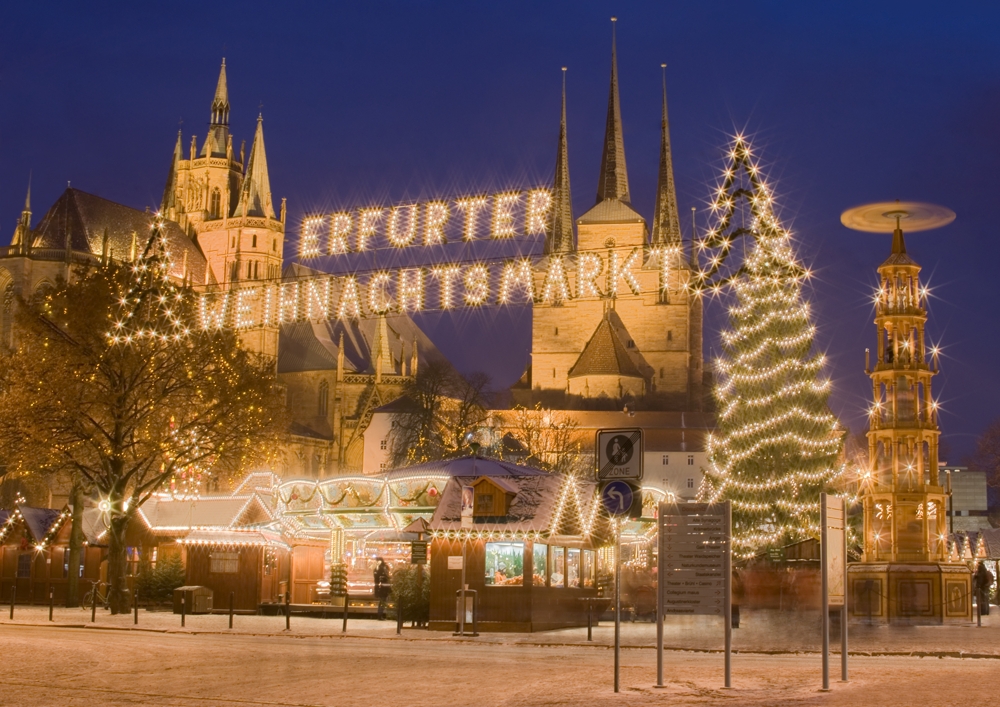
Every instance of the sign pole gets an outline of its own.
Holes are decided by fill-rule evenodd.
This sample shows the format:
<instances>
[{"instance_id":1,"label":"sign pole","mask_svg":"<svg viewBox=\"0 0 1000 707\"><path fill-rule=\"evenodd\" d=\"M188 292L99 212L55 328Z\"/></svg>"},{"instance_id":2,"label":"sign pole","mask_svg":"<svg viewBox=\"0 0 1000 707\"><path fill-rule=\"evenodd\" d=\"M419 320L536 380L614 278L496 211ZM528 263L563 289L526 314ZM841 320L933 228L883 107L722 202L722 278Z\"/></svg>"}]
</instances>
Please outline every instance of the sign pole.
<instances>
[{"instance_id":1,"label":"sign pole","mask_svg":"<svg viewBox=\"0 0 1000 707\"><path fill-rule=\"evenodd\" d=\"M724 668L726 689L731 689L731 655L732 633L732 524L731 516L732 501L725 501L725 517L724 524L726 537L724 559L724 595L725 649Z\"/></svg>"},{"instance_id":2,"label":"sign pole","mask_svg":"<svg viewBox=\"0 0 1000 707\"><path fill-rule=\"evenodd\" d=\"M614 645L614 692L618 694L620 686L620 652L621 596L620 588L621 580L621 527L620 520L616 518L614 522L615 526L615 618Z\"/></svg>"},{"instance_id":3,"label":"sign pole","mask_svg":"<svg viewBox=\"0 0 1000 707\"><path fill-rule=\"evenodd\" d=\"M460 635L465 636L466 600L466 540L462 540L462 564L461 577L460 606Z\"/></svg>"},{"instance_id":4,"label":"sign pole","mask_svg":"<svg viewBox=\"0 0 1000 707\"><path fill-rule=\"evenodd\" d=\"M663 593L664 581L663 561L661 537L662 533L657 531L658 558L657 567L657 647L657 681L655 687L660 688L664 688L663 679L663 632L664 616Z\"/></svg>"},{"instance_id":5,"label":"sign pole","mask_svg":"<svg viewBox=\"0 0 1000 707\"><path fill-rule=\"evenodd\" d=\"M821 691L829 691L829 637L830 628L829 621L829 570L828 523L827 494L823 492L820 499L821 513L821 586L822 598L821 602L822 620L822 686Z\"/></svg>"},{"instance_id":6,"label":"sign pole","mask_svg":"<svg viewBox=\"0 0 1000 707\"><path fill-rule=\"evenodd\" d=\"M847 503L846 498L841 498L842 504L844 527L843 540L844 576L843 580L844 592L844 600L841 607L841 671L842 673L841 682L849 682L848 669L848 594L849 588L847 570Z\"/></svg>"}]
</instances>

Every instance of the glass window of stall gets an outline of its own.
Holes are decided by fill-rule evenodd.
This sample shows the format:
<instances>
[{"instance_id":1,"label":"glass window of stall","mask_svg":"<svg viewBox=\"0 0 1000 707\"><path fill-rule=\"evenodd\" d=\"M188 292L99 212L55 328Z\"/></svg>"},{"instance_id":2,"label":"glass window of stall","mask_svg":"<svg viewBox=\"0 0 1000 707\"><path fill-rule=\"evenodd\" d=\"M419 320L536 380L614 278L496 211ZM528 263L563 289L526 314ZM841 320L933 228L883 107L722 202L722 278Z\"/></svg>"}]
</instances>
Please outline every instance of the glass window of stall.
<instances>
[{"instance_id":1,"label":"glass window of stall","mask_svg":"<svg viewBox=\"0 0 1000 707\"><path fill-rule=\"evenodd\" d=\"M565 548L559 547L551 547L550 587L565 587Z\"/></svg>"},{"instance_id":2,"label":"glass window of stall","mask_svg":"<svg viewBox=\"0 0 1000 707\"><path fill-rule=\"evenodd\" d=\"M547 544L533 543L533 586L545 586L547 575Z\"/></svg>"},{"instance_id":3,"label":"glass window of stall","mask_svg":"<svg viewBox=\"0 0 1000 707\"><path fill-rule=\"evenodd\" d=\"M597 566L596 565L596 554L594 550L583 550L582 557L583 566L582 571L583 580L581 585L585 588L592 588L596 587Z\"/></svg>"},{"instance_id":4,"label":"glass window of stall","mask_svg":"<svg viewBox=\"0 0 1000 707\"><path fill-rule=\"evenodd\" d=\"M487 542L485 548L486 561L485 566L485 585L490 586L519 586L523 584L524 543L520 542Z\"/></svg>"},{"instance_id":5,"label":"glass window of stall","mask_svg":"<svg viewBox=\"0 0 1000 707\"><path fill-rule=\"evenodd\" d=\"M568 548L566 551L566 586L572 588L579 588L581 585L581 550L577 548Z\"/></svg>"}]
</instances>

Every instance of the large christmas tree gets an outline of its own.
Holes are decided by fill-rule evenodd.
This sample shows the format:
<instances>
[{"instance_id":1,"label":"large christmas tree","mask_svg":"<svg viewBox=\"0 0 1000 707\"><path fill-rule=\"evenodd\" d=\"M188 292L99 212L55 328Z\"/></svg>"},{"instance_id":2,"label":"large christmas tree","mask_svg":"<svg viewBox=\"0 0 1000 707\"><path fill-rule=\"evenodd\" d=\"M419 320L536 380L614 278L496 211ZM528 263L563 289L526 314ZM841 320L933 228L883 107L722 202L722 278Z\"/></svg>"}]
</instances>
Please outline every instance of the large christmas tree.
<instances>
[{"instance_id":1,"label":"large christmas tree","mask_svg":"<svg viewBox=\"0 0 1000 707\"><path fill-rule=\"evenodd\" d=\"M716 254L709 259L710 267L698 277L703 287L716 289L723 283L730 285L737 301L729 310L729 329L723 332L723 356L716 362L718 417L718 430L710 440L710 463L700 495L708 501L732 500L733 510L734 554L748 558L768 547L819 534L819 496L840 472L837 466L842 437L837 420L828 410L829 381L820 375L825 357L812 352L815 328L800 288L808 273L796 261L789 234L774 216L771 196L751 158L748 145L739 137L730 155L732 160L716 198L715 208L721 217L702 245ZM742 265L725 278L717 277L736 237L746 236L747 255Z\"/></svg>"}]
</instances>

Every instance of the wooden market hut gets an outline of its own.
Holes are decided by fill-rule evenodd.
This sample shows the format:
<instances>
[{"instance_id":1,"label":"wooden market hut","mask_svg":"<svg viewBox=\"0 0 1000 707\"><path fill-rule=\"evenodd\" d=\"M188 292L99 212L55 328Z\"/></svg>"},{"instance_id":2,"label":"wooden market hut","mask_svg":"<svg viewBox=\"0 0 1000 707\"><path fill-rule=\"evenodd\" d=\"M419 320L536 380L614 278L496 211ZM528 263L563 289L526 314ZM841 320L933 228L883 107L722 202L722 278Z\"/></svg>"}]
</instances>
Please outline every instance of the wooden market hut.
<instances>
[{"instance_id":1,"label":"wooden market hut","mask_svg":"<svg viewBox=\"0 0 1000 707\"><path fill-rule=\"evenodd\" d=\"M7 603L15 586L17 603L48 604L49 590L53 590L53 601L57 604L65 604L68 578L71 569L69 565L69 542L71 527L71 509L67 506L61 509L39 508L21 504L9 511L0 509L0 598ZM99 580L104 549L86 541L81 553L81 564L76 570L81 578L81 588Z\"/></svg>"},{"instance_id":2,"label":"wooden market hut","mask_svg":"<svg viewBox=\"0 0 1000 707\"><path fill-rule=\"evenodd\" d=\"M455 630L458 592L461 586L463 551L465 558L465 580L469 589L478 592L478 627L480 631L535 631L586 625L589 600L597 597L597 546L602 540L595 531L604 524L599 517L595 483L490 459L466 457L443 464L451 477L428 527L431 559L430 629ZM463 524L463 505L472 510Z\"/></svg>"}]
</instances>

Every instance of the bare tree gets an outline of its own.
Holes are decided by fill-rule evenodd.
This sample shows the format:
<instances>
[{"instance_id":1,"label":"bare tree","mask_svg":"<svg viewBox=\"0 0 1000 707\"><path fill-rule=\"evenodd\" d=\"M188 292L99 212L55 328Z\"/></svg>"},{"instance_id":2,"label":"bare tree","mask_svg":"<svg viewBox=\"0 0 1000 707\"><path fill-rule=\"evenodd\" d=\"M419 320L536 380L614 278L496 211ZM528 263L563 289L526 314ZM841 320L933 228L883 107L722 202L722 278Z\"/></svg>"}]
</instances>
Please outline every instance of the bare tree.
<instances>
[{"instance_id":1,"label":"bare tree","mask_svg":"<svg viewBox=\"0 0 1000 707\"><path fill-rule=\"evenodd\" d=\"M392 417L393 426L390 438L390 463L395 467L452 457L467 447L465 439L468 432L475 430L487 420L490 378L485 374L479 373L464 377L444 363L433 362L422 368L414 380L405 387L397 410Z\"/></svg>"},{"instance_id":2,"label":"bare tree","mask_svg":"<svg viewBox=\"0 0 1000 707\"><path fill-rule=\"evenodd\" d=\"M989 424L978 439L975 452L969 461L970 465L986 472L988 484L992 487L1000 490L1000 418L996 418Z\"/></svg>"},{"instance_id":3,"label":"bare tree","mask_svg":"<svg viewBox=\"0 0 1000 707\"><path fill-rule=\"evenodd\" d=\"M0 364L0 456L16 469L66 471L77 474L106 501L109 545L108 578L112 613L128 612L125 533L136 510L176 474L196 467L208 474L239 475L274 447L284 423L284 405L275 381L273 362L241 348L236 332L226 330L190 331L194 301L189 291L137 287L133 269L112 262L58 287L38 304L23 303L16 324L15 347Z\"/></svg>"},{"instance_id":4,"label":"bare tree","mask_svg":"<svg viewBox=\"0 0 1000 707\"><path fill-rule=\"evenodd\" d=\"M549 410L537 405L533 408L518 406L502 414L500 424L503 431L522 446L525 451L525 463L542 469L564 473L582 473L589 469L593 454L583 453L584 445L577 421L564 412Z\"/></svg>"}]
</instances>

